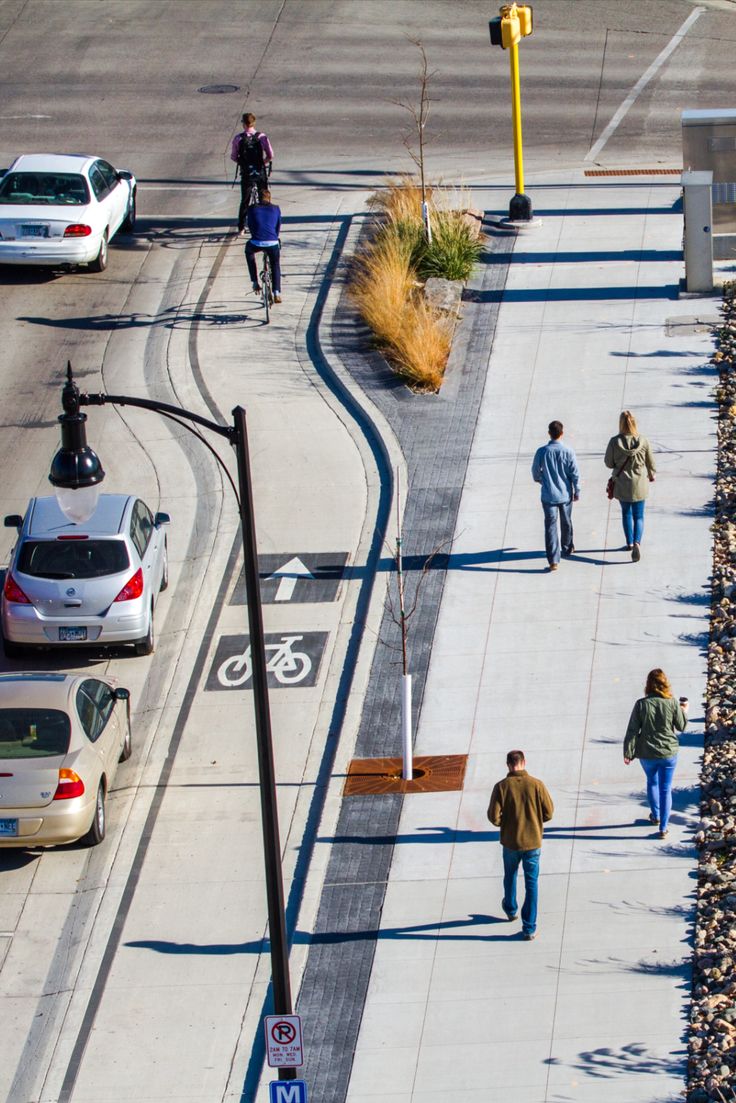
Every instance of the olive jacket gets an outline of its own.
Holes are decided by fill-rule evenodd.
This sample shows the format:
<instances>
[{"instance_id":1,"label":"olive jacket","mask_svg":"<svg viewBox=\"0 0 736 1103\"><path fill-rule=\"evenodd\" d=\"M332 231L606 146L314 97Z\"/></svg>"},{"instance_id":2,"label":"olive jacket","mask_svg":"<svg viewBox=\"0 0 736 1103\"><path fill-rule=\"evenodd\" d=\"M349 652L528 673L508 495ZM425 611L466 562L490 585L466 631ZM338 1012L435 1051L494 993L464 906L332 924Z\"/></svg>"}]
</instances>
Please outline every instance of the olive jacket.
<instances>
[{"instance_id":1,"label":"olive jacket","mask_svg":"<svg viewBox=\"0 0 736 1103\"><path fill-rule=\"evenodd\" d=\"M649 491L649 476L656 475L656 468L650 443L647 438L641 436L619 435L610 438L603 461L607 467L614 471L614 495L617 500L628 502L640 501L647 498Z\"/></svg>"},{"instance_id":2,"label":"olive jacket","mask_svg":"<svg viewBox=\"0 0 736 1103\"><path fill-rule=\"evenodd\" d=\"M638 700L634 705L625 736L623 754L626 759L650 759L667 758L677 754L679 747L678 732L684 731L687 724L687 716L677 700L652 694Z\"/></svg>"},{"instance_id":3,"label":"olive jacket","mask_svg":"<svg viewBox=\"0 0 736 1103\"><path fill-rule=\"evenodd\" d=\"M523 770L512 772L494 786L488 810L488 819L496 826L500 826L500 842L505 848L520 851L533 850L541 847L544 823L552 818L554 807L549 793L543 783Z\"/></svg>"}]
</instances>

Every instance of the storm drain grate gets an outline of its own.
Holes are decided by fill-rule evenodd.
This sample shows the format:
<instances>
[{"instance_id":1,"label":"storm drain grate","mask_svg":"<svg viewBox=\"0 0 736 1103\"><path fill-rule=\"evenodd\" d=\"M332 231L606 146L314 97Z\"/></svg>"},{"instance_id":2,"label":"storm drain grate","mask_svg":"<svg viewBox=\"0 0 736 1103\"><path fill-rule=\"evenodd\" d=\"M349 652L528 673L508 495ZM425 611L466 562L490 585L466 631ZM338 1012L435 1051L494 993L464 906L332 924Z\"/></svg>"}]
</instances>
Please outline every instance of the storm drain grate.
<instances>
[{"instance_id":1,"label":"storm drain grate","mask_svg":"<svg viewBox=\"0 0 736 1103\"><path fill-rule=\"evenodd\" d=\"M586 170L583 175L590 177L636 176L641 175L675 175L680 176L683 170L680 168L639 168L635 169Z\"/></svg>"},{"instance_id":2,"label":"storm drain grate","mask_svg":"<svg viewBox=\"0 0 736 1103\"><path fill-rule=\"evenodd\" d=\"M437 755L433 756L414 756L413 761L413 778L407 781L402 778L402 758L386 757L355 759L350 762L344 788L344 796L352 796L374 794L436 792L461 790L463 786L467 755Z\"/></svg>"}]
</instances>

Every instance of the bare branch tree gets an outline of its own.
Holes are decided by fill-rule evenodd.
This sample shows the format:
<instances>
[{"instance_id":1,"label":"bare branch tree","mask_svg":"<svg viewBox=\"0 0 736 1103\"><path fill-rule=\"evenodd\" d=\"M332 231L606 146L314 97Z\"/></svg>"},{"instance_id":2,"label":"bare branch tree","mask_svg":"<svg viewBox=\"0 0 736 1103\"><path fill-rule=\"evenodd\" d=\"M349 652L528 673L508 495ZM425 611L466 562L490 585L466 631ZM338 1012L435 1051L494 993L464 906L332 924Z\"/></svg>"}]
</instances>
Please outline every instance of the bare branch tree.
<instances>
[{"instance_id":1,"label":"bare branch tree","mask_svg":"<svg viewBox=\"0 0 736 1103\"><path fill-rule=\"evenodd\" d=\"M392 557L395 567L394 576L396 580L395 589L389 580L386 602L389 619L400 629L400 644L395 644L378 635L378 641L393 650L401 651L403 675L408 674L408 642L410 621L417 611L421 591L436 558L449 543L449 538L434 547L422 562L421 572L412 586L408 587L405 575L403 544L400 516L400 491L397 471L397 534L395 547L385 544Z\"/></svg>"},{"instance_id":2,"label":"bare branch tree","mask_svg":"<svg viewBox=\"0 0 736 1103\"><path fill-rule=\"evenodd\" d=\"M418 49L420 54L420 64L418 76L419 88L419 97L418 104L399 100L390 101L409 113L412 123L408 132L403 138L403 143L419 172L422 198L422 212L428 239L431 243L431 230L429 222L426 187L425 160L425 148L428 143L425 131L430 112L431 99L429 93L430 80L437 74L437 70L429 71L427 55L421 39L409 39L410 43Z\"/></svg>"}]
</instances>

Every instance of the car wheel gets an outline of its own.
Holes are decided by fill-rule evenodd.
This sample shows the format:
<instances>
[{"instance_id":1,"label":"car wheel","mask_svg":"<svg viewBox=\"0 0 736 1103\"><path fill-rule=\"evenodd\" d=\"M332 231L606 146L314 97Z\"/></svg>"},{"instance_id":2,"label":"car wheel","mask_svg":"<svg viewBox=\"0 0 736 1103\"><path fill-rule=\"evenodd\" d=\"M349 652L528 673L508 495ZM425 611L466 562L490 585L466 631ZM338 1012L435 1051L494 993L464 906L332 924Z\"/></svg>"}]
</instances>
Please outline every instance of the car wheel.
<instances>
[{"instance_id":1,"label":"car wheel","mask_svg":"<svg viewBox=\"0 0 736 1103\"><path fill-rule=\"evenodd\" d=\"M136 197L134 192L130 198L126 216L121 226L121 232L127 234L131 234L134 232L136 217Z\"/></svg>"},{"instance_id":2,"label":"car wheel","mask_svg":"<svg viewBox=\"0 0 736 1103\"><path fill-rule=\"evenodd\" d=\"M23 646L3 638L3 648L5 656L10 659L21 659L25 654L25 650Z\"/></svg>"},{"instance_id":3,"label":"car wheel","mask_svg":"<svg viewBox=\"0 0 736 1103\"><path fill-rule=\"evenodd\" d=\"M165 539L162 572L160 587L161 592L165 591L168 587L169 583L168 562L168 556L167 543Z\"/></svg>"},{"instance_id":4,"label":"car wheel","mask_svg":"<svg viewBox=\"0 0 736 1103\"><path fill-rule=\"evenodd\" d=\"M132 751L132 736L129 721L128 723L125 738L119 758L119 762L125 762L130 758Z\"/></svg>"},{"instance_id":5,"label":"car wheel","mask_svg":"<svg viewBox=\"0 0 736 1103\"><path fill-rule=\"evenodd\" d=\"M98 788L95 805L95 809L91 826L82 841L86 846L94 846L99 844L105 838L106 824L106 818L105 795L104 785L101 780Z\"/></svg>"},{"instance_id":6,"label":"car wheel","mask_svg":"<svg viewBox=\"0 0 736 1103\"><path fill-rule=\"evenodd\" d=\"M148 631L146 636L142 639L135 642L135 655L144 656L152 654L155 648L154 625L153 606L151 608Z\"/></svg>"},{"instance_id":7,"label":"car wheel","mask_svg":"<svg viewBox=\"0 0 736 1103\"><path fill-rule=\"evenodd\" d=\"M89 263L89 270L95 272L102 272L106 269L108 260L108 231L105 229L102 239L98 255L94 260Z\"/></svg>"}]
</instances>

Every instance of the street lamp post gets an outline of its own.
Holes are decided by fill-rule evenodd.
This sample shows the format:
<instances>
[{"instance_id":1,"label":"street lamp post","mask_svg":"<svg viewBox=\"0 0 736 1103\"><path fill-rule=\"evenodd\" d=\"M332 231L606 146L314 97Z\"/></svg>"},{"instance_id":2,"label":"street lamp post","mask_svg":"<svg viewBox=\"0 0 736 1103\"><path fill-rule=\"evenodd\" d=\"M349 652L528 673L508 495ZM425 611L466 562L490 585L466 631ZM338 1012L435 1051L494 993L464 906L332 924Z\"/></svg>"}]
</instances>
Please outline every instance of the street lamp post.
<instances>
[{"instance_id":1,"label":"street lamp post","mask_svg":"<svg viewBox=\"0 0 736 1103\"><path fill-rule=\"evenodd\" d=\"M190 423L200 426L228 440L236 452L238 481L237 495L243 539L244 572L250 639L268 915L274 1010L276 1014L292 1014L292 1007L285 916L272 735L268 693L266 660L245 409L239 406L234 407L232 426L222 425L175 405L132 396L101 393L80 393L69 362L62 397L63 413L58 418L61 428L61 447L53 459L49 477L56 490L60 506L70 520L83 521L94 512L104 472L98 458L86 441L86 415L80 411L80 406L125 405L157 412L188 429L210 449L234 487L228 471L215 451ZM294 1079L297 1071L292 1068L280 1068L279 1079Z\"/></svg>"}]
</instances>

